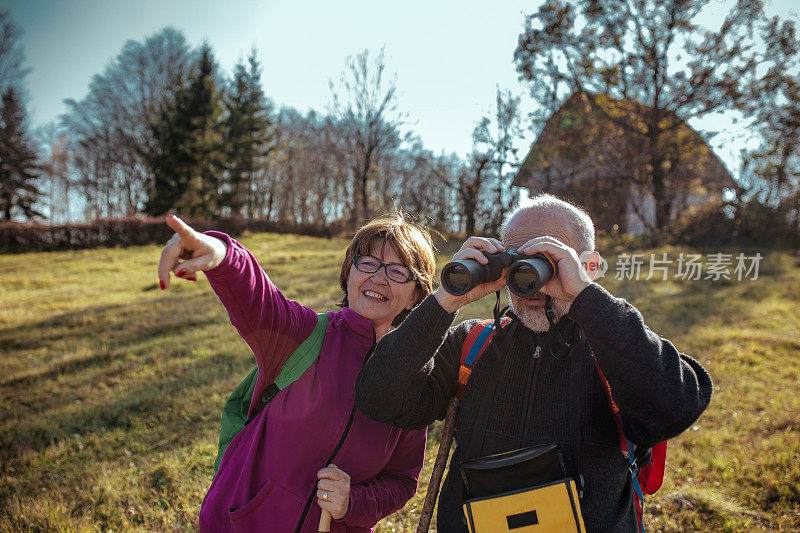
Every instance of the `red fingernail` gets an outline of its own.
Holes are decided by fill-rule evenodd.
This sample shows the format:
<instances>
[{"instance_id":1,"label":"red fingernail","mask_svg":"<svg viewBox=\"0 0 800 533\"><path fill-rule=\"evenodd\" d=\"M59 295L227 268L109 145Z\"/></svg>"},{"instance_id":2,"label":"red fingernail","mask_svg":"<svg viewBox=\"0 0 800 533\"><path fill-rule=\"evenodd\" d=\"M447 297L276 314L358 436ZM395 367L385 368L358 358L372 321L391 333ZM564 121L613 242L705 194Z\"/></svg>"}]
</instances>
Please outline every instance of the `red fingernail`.
<instances>
[{"instance_id":1,"label":"red fingernail","mask_svg":"<svg viewBox=\"0 0 800 533\"><path fill-rule=\"evenodd\" d=\"M164 281L159 281L161 290L164 290L166 287L166 285Z\"/></svg>"},{"instance_id":2,"label":"red fingernail","mask_svg":"<svg viewBox=\"0 0 800 533\"><path fill-rule=\"evenodd\" d=\"M183 269L177 272L177 276L181 277L185 275L186 271Z\"/></svg>"}]
</instances>

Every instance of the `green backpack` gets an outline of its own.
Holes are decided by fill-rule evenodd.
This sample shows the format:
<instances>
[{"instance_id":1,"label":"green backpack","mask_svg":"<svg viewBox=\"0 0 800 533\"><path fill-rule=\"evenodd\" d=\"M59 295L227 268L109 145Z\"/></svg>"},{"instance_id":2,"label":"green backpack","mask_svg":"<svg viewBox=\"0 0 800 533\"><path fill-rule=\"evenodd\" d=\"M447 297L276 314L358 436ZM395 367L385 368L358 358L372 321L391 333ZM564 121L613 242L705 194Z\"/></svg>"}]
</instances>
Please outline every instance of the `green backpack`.
<instances>
[{"instance_id":1,"label":"green backpack","mask_svg":"<svg viewBox=\"0 0 800 533\"><path fill-rule=\"evenodd\" d=\"M318 321L314 329L301 345L286 360L274 382L268 386L262 394L253 418L260 413L276 394L290 385L295 381L307 370L320 354L329 320L327 313L318 313ZM223 407L218 449L218 454L215 461L214 470L216 474L225 451L234 438L245 426L249 422L248 417L249 410L257 379L259 367L255 366L241 383L235 389Z\"/></svg>"}]
</instances>

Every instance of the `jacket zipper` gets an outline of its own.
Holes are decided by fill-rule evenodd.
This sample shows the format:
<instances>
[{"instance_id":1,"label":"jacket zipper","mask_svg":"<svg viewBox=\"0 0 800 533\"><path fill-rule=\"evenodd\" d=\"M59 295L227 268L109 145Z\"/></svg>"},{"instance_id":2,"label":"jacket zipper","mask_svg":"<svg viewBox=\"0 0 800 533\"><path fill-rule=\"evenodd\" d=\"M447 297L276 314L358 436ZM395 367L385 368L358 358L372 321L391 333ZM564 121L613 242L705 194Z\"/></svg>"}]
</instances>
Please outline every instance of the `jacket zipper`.
<instances>
[{"instance_id":1,"label":"jacket zipper","mask_svg":"<svg viewBox=\"0 0 800 533\"><path fill-rule=\"evenodd\" d=\"M526 436L528 431L529 413L529 408L535 388L534 377L537 364L540 357L542 349L540 345L537 345L530 364L531 366L528 379L529 387L527 392L525 412L523 420L523 429L521 437L520 447L524 446Z\"/></svg>"},{"instance_id":2,"label":"jacket zipper","mask_svg":"<svg viewBox=\"0 0 800 533\"><path fill-rule=\"evenodd\" d=\"M331 464L343 445L351 427L355 415L356 407L354 403L351 409L347 423L343 432L336 446L323 466L323 468ZM294 533L300 533L301 530L312 503L317 490L317 484L315 483L310 494L306 502L297 527ZM372 346L367 353L362 364L362 370L367 361L374 351L376 344L374 326L373 329L373 342Z\"/></svg>"}]
</instances>

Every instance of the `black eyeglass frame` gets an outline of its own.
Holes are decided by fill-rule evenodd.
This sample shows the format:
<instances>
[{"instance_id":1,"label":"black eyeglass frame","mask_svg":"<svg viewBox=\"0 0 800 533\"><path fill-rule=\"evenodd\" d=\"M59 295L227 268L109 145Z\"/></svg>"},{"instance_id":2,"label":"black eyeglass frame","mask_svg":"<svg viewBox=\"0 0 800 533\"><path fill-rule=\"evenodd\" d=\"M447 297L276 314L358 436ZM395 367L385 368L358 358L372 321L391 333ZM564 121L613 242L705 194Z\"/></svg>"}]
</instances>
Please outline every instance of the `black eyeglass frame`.
<instances>
[{"instance_id":1,"label":"black eyeglass frame","mask_svg":"<svg viewBox=\"0 0 800 533\"><path fill-rule=\"evenodd\" d=\"M373 274L379 271L382 266L384 268L384 272L387 278L388 279L397 283L404 284L415 280L418 276L408 267L400 263L384 263L374 256L361 254L355 254L353 261L355 268L361 272L369 274ZM399 266L409 270L409 277L403 281L392 278L389 274L388 267L391 266ZM366 271L358 266L358 259L362 257L367 257L375 260L379 264L378 268L373 271Z\"/></svg>"}]
</instances>

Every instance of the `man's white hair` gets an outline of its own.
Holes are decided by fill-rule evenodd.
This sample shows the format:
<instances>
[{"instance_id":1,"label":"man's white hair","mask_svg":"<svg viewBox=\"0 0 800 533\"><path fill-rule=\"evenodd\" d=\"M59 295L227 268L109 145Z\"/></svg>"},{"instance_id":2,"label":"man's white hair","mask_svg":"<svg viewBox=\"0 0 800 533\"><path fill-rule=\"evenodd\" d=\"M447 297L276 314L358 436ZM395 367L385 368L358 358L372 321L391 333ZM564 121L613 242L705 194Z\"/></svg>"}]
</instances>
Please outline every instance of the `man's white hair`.
<instances>
[{"instance_id":1,"label":"man's white hair","mask_svg":"<svg viewBox=\"0 0 800 533\"><path fill-rule=\"evenodd\" d=\"M521 200L518 205L508 213L502 225L500 235L502 241L513 220L518 216L534 213L538 215L555 216L564 221L570 234L578 241L574 243L578 254L587 251L594 251L595 247L594 232L594 226L592 220L586 212L572 204L549 194L539 194L539 195Z\"/></svg>"}]
</instances>

